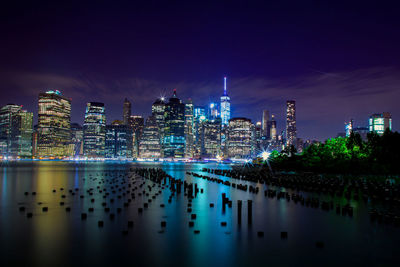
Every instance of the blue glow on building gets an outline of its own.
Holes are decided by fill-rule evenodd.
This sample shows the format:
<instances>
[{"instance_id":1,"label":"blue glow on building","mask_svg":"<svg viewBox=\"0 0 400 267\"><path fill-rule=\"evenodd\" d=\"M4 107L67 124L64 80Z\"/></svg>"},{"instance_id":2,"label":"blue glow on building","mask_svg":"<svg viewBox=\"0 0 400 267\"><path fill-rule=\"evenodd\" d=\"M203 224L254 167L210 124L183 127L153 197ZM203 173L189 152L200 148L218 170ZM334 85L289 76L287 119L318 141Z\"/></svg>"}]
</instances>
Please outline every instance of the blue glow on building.
<instances>
[{"instance_id":1,"label":"blue glow on building","mask_svg":"<svg viewBox=\"0 0 400 267\"><path fill-rule=\"evenodd\" d=\"M220 111L222 123L223 126L227 126L230 118L231 118L230 109L230 98L227 93L227 86L226 88L227 77L224 77L224 93L222 97L221 95L221 113Z\"/></svg>"}]
</instances>

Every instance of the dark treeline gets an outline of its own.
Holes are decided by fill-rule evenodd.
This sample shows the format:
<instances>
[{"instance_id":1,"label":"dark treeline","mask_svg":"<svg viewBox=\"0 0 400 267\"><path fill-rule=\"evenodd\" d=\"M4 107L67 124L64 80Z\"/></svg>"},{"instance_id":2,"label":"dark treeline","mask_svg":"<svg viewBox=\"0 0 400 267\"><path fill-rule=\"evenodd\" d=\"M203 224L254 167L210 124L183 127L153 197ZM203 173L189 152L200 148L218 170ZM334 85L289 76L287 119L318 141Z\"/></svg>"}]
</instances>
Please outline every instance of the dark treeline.
<instances>
[{"instance_id":1,"label":"dark treeline","mask_svg":"<svg viewBox=\"0 0 400 267\"><path fill-rule=\"evenodd\" d=\"M349 137L339 137L326 140L325 143L314 144L306 148L301 154L297 154L293 146L286 149L281 152L274 151L270 156L270 162L274 170L299 171L309 171L323 173L358 174L400 175L400 134L397 132L392 132L388 130L381 136L371 131L367 136L367 140L363 141L360 135L352 133Z\"/></svg>"}]
</instances>

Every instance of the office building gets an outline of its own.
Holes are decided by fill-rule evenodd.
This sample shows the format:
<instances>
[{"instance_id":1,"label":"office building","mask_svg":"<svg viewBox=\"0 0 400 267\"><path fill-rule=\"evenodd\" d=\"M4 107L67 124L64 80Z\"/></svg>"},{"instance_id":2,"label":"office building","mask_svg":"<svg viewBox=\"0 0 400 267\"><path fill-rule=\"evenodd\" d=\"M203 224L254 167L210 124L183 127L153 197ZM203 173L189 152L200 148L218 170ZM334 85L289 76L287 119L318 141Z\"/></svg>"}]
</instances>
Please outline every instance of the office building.
<instances>
[{"instance_id":1,"label":"office building","mask_svg":"<svg viewBox=\"0 0 400 267\"><path fill-rule=\"evenodd\" d=\"M84 149L84 156L91 158L105 158L105 145L106 123L106 119L105 108L104 103L94 102L87 103L83 128L84 138L83 151Z\"/></svg>"},{"instance_id":2,"label":"office building","mask_svg":"<svg viewBox=\"0 0 400 267\"><path fill-rule=\"evenodd\" d=\"M164 115L165 111L165 101L164 97L162 97L158 99L152 104L152 116L154 116L157 124L159 133L161 149L161 157L163 157L163 148L162 150L163 145L164 133L165 123L165 119Z\"/></svg>"},{"instance_id":3,"label":"office building","mask_svg":"<svg viewBox=\"0 0 400 267\"><path fill-rule=\"evenodd\" d=\"M11 145L10 156L14 158L31 158L32 156L33 118L33 113L25 110L21 110L12 116L11 139Z\"/></svg>"},{"instance_id":4,"label":"office building","mask_svg":"<svg viewBox=\"0 0 400 267\"><path fill-rule=\"evenodd\" d=\"M295 101L293 100L288 100L286 103L286 145L288 146L292 146L290 145L296 146L297 131L296 126L296 110Z\"/></svg>"},{"instance_id":5,"label":"office building","mask_svg":"<svg viewBox=\"0 0 400 267\"><path fill-rule=\"evenodd\" d=\"M268 139L272 138L270 136L270 118L269 111L267 110L263 110L262 121L262 135Z\"/></svg>"},{"instance_id":6,"label":"office building","mask_svg":"<svg viewBox=\"0 0 400 267\"><path fill-rule=\"evenodd\" d=\"M71 138L72 144L74 144L74 156L76 157L83 156L83 128L80 124L76 123L71 123Z\"/></svg>"},{"instance_id":7,"label":"office building","mask_svg":"<svg viewBox=\"0 0 400 267\"><path fill-rule=\"evenodd\" d=\"M132 131L132 157L136 158L139 157L139 145L141 137L143 132L144 122L144 118L141 116L135 115L131 115L129 121L129 125Z\"/></svg>"},{"instance_id":8,"label":"office building","mask_svg":"<svg viewBox=\"0 0 400 267\"><path fill-rule=\"evenodd\" d=\"M127 98L125 98L123 105L123 124L128 125L129 125L129 119L131 115L131 104Z\"/></svg>"},{"instance_id":9,"label":"office building","mask_svg":"<svg viewBox=\"0 0 400 267\"><path fill-rule=\"evenodd\" d=\"M161 146L159 129L156 118L154 115L147 117L146 121L145 128L144 126L142 137L139 143L139 158L146 159L158 159L162 157L161 150Z\"/></svg>"},{"instance_id":10,"label":"office building","mask_svg":"<svg viewBox=\"0 0 400 267\"><path fill-rule=\"evenodd\" d=\"M222 122L221 118L218 118L214 120L206 120L201 123L201 158L216 158L222 156L221 147L221 138Z\"/></svg>"},{"instance_id":11,"label":"office building","mask_svg":"<svg viewBox=\"0 0 400 267\"><path fill-rule=\"evenodd\" d=\"M130 126L121 121L116 120L110 125L106 125L105 152L105 158L110 159L125 159L132 158L132 131Z\"/></svg>"},{"instance_id":12,"label":"office building","mask_svg":"<svg viewBox=\"0 0 400 267\"><path fill-rule=\"evenodd\" d=\"M218 104L213 102L211 102L208 107L208 114L207 118L210 120L214 120L219 117L218 108Z\"/></svg>"},{"instance_id":13,"label":"office building","mask_svg":"<svg viewBox=\"0 0 400 267\"><path fill-rule=\"evenodd\" d=\"M250 119L244 118L233 118L229 120L229 128L228 133L227 146L228 156L231 158L247 158L252 156L254 152L255 132L254 126Z\"/></svg>"},{"instance_id":14,"label":"office building","mask_svg":"<svg viewBox=\"0 0 400 267\"><path fill-rule=\"evenodd\" d=\"M369 121L369 131L371 132L375 132L380 135L384 133L386 129L392 130L392 118L390 113L388 112L384 112L380 114L374 114L370 116Z\"/></svg>"},{"instance_id":15,"label":"office building","mask_svg":"<svg viewBox=\"0 0 400 267\"><path fill-rule=\"evenodd\" d=\"M220 107L221 111L220 111L222 123L223 127L227 126L230 118L231 117L230 106L230 98L227 93L227 77L224 77L224 92L220 99Z\"/></svg>"},{"instance_id":16,"label":"office building","mask_svg":"<svg viewBox=\"0 0 400 267\"><path fill-rule=\"evenodd\" d=\"M41 158L62 158L74 155L71 149L71 133L70 129L71 117L71 100L63 96L61 92L57 90L55 91L51 90L44 93L39 93L38 110L38 125L37 130L38 134L37 147L37 156Z\"/></svg>"},{"instance_id":17,"label":"office building","mask_svg":"<svg viewBox=\"0 0 400 267\"><path fill-rule=\"evenodd\" d=\"M163 144L164 146L164 157L169 158L183 158L185 150L185 112L185 106L179 98L177 98L176 90L174 90L173 95L169 100L165 107L165 117L164 140Z\"/></svg>"},{"instance_id":18,"label":"office building","mask_svg":"<svg viewBox=\"0 0 400 267\"><path fill-rule=\"evenodd\" d=\"M269 132L270 130L269 136L272 142L273 141L277 140L277 123L275 119L275 115L272 114L271 116L271 120L269 122L270 126L269 124Z\"/></svg>"},{"instance_id":19,"label":"office building","mask_svg":"<svg viewBox=\"0 0 400 267\"><path fill-rule=\"evenodd\" d=\"M23 106L12 104L8 104L0 108L0 154L2 157L6 157L10 156L11 152L12 130L12 119L14 115L21 111L22 107Z\"/></svg>"},{"instance_id":20,"label":"office building","mask_svg":"<svg viewBox=\"0 0 400 267\"><path fill-rule=\"evenodd\" d=\"M195 139L194 134L194 108L193 103L191 99L189 99L185 105L185 158L193 158L194 156L194 143Z\"/></svg>"}]
</instances>

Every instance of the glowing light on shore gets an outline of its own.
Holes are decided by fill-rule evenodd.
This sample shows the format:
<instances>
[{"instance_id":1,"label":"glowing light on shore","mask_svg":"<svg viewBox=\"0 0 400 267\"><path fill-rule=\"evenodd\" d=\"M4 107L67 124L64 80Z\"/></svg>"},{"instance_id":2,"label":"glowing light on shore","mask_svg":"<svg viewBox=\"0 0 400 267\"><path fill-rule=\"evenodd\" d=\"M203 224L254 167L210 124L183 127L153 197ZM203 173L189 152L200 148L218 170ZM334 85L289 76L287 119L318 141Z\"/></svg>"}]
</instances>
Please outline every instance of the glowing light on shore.
<instances>
[{"instance_id":1,"label":"glowing light on shore","mask_svg":"<svg viewBox=\"0 0 400 267\"><path fill-rule=\"evenodd\" d=\"M261 157L262 157L264 161L268 160L269 157L271 153L266 151L264 151L261 153Z\"/></svg>"}]
</instances>

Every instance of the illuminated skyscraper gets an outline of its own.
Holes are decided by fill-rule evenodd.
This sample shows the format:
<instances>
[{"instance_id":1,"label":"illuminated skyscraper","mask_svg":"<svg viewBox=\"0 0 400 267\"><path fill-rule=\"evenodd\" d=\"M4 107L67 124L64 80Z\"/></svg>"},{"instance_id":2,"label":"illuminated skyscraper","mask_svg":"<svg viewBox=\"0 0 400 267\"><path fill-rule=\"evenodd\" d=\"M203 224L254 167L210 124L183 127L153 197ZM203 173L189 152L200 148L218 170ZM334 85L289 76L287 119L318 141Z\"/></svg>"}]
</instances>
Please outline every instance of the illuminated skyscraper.
<instances>
[{"instance_id":1,"label":"illuminated skyscraper","mask_svg":"<svg viewBox=\"0 0 400 267\"><path fill-rule=\"evenodd\" d=\"M196 106L194 109L194 131L193 129L194 137L194 154L193 156L197 158L201 157L201 124L206 118L205 108L201 106Z\"/></svg>"},{"instance_id":2,"label":"illuminated skyscraper","mask_svg":"<svg viewBox=\"0 0 400 267\"><path fill-rule=\"evenodd\" d=\"M12 116L11 142L11 149L10 153L13 158L32 158L32 148L33 126L33 113L25 110L21 110Z\"/></svg>"},{"instance_id":3,"label":"illuminated skyscraper","mask_svg":"<svg viewBox=\"0 0 400 267\"><path fill-rule=\"evenodd\" d=\"M201 156L204 158L216 158L221 155L221 133L222 127L221 120L222 119L218 118L214 120L206 120L201 123Z\"/></svg>"},{"instance_id":4,"label":"illuminated skyscraper","mask_svg":"<svg viewBox=\"0 0 400 267\"><path fill-rule=\"evenodd\" d=\"M191 99L189 99L185 105L185 157L188 158L192 158L194 155L194 107Z\"/></svg>"},{"instance_id":5,"label":"illuminated skyscraper","mask_svg":"<svg viewBox=\"0 0 400 267\"><path fill-rule=\"evenodd\" d=\"M244 118L233 118L229 120L228 138L227 141L227 146L228 156L231 158L246 158L252 156L254 152L255 144L255 129L250 119Z\"/></svg>"},{"instance_id":6,"label":"illuminated skyscraper","mask_svg":"<svg viewBox=\"0 0 400 267\"><path fill-rule=\"evenodd\" d=\"M126 97L123 104L123 124L128 125L129 123L129 119L131 115L131 104Z\"/></svg>"},{"instance_id":7,"label":"illuminated skyscraper","mask_svg":"<svg viewBox=\"0 0 400 267\"><path fill-rule=\"evenodd\" d=\"M264 141L265 136L263 132L262 126L263 126L261 121L260 121L255 124L255 139L256 149L262 149Z\"/></svg>"},{"instance_id":8,"label":"illuminated skyscraper","mask_svg":"<svg viewBox=\"0 0 400 267\"><path fill-rule=\"evenodd\" d=\"M231 117L230 106L230 98L227 93L227 88L226 84L227 80L227 77L224 77L224 93L222 97L221 95L221 113L220 111L221 115L222 124L223 126L227 126L230 118Z\"/></svg>"},{"instance_id":9,"label":"illuminated skyscraper","mask_svg":"<svg viewBox=\"0 0 400 267\"><path fill-rule=\"evenodd\" d=\"M390 113L388 112L384 112L380 114L374 114L370 116L369 121L369 131L379 133L377 134L382 135L386 129L392 130L392 118Z\"/></svg>"},{"instance_id":10,"label":"illuminated skyscraper","mask_svg":"<svg viewBox=\"0 0 400 267\"><path fill-rule=\"evenodd\" d=\"M286 103L287 107L286 108L286 145L289 146L293 145L296 146L297 131L296 126L296 112L295 101L293 100L288 100Z\"/></svg>"},{"instance_id":11,"label":"illuminated skyscraper","mask_svg":"<svg viewBox=\"0 0 400 267\"><path fill-rule=\"evenodd\" d=\"M65 157L73 155L71 140L70 124L71 110L71 100L63 96L59 90L54 91L52 90L45 93L39 93L38 112L38 125L37 132L38 130L37 156L46 158L51 157Z\"/></svg>"},{"instance_id":12,"label":"illuminated skyscraper","mask_svg":"<svg viewBox=\"0 0 400 267\"><path fill-rule=\"evenodd\" d=\"M165 107L165 120L164 143L164 157L169 157L180 158L184 157L185 147L185 106L179 98L178 100L175 89L173 95L169 100Z\"/></svg>"},{"instance_id":13,"label":"illuminated skyscraper","mask_svg":"<svg viewBox=\"0 0 400 267\"><path fill-rule=\"evenodd\" d=\"M140 158L151 159L157 159L161 157L161 145L160 141L159 130L155 116L150 116L146 119L146 123L145 126L143 130L142 138L140 139L139 148L139 156Z\"/></svg>"},{"instance_id":14,"label":"illuminated skyscraper","mask_svg":"<svg viewBox=\"0 0 400 267\"><path fill-rule=\"evenodd\" d=\"M217 103L215 103L211 102L208 107L208 117L206 117L210 120L214 120L219 117L218 111L218 107Z\"/></svg>"},{"instance_id":15,"label":"illuminated skyscraper","mask_svg":"<svg viewBox=\"0 0 400 267\"><path fill-rule=\"evenodd\" d=\"M270 121L269 111L267 110L263 110L262 121L262 136L264 136L268 139L270 139Z\"/></svg>"},{"instance_id":16,"label":"illuminated skyscraper","mask_svg":"<svg viewBox=\"0 0 400 267\"><path fill-rule=\"evenodd\" d=\"M22 106L17 105L13 104L7 104L0 109L0 152L1 156L6 157L10 155L11 151L11 144L12 124L12 120L13 116L19 112L21 110Z\"/></svg>"},{"instance_id":17,"label":"illuminated skyscraper","mask_svg":"<svg viewBox=\"0 0 400 267\"><path fill-rule=\"evenodd\" d=\"M71 123L71 134L72 142L74 145L74 156L82 156L83 154L83 128L80 124L76 123Z\"/></svg>"},{"instance_id":18,"label":"illuminated skyscraper","mask_svg":"<svg viewBox=\"0 0 400 267\"><path fill-rule=\"evenodd\" d=\"M91 158L105 158L105 145L106 123L106 119L104 103L94 102L87 103L83 128L84 138L84 156Z\"/></svg>"},{"instance_id":19,"label":"illuminated skyscraper","mask_svg":"<svg viewBox=\"0 0 400 267\"><path fill-rule=\"evenodd\" d=\"M132 157L132 131L129 125L124 124L122 121L114 121L111 125L107 125L106 128L105 151L105 157L112 159L126 159Z\"/></svg>"},{"instance_id":20,"label":"illuminated skyscraper","mask_svg":"<svg viewBox=\"0 0 400 267\"><path fill-rule=\"evenodd\" d=\"M129 125L132 130L132 157L137 158L139 155L139 145L141 137L143 132L144 124L144 118L141 116L135 115L131 115L129 119Z\"/></svg>"},{"instance_id":21,"label":"illuminated skyscraper","mask_svg":"<svg viewBox=\"0 0 400 267\"><path fill-rule=\"evenodd\" d=\"M153 103L152 108L152 116L155 118L159 133L161 149L161 157L163 157L163 148L162 150L163 144L164 135L165 119L164 115L165 111L165 101L164 97L158 99Z\"/></svg>"},{"instance_id":22,"label":"illuminated skyscraper","mask_svg":"<svg viewBox=\"0 0 400 267\"><path fill-rule=\"evenodd\" d=\"M275 118L275 117L272 113L270 123L270 132L269 136L270 134L270 138L273 142L274 141L277 139L277 124Z\"/></svg>"}]
</instances>

